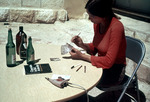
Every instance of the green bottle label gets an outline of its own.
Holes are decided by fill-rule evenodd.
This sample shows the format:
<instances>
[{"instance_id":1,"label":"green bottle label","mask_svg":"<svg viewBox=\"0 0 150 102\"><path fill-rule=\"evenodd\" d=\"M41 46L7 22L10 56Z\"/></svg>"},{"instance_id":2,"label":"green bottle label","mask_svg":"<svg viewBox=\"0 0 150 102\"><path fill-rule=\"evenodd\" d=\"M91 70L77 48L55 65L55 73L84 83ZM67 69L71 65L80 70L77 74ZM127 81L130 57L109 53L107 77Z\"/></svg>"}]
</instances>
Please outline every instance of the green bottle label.
<instances>
[{"instance_id":1,"label":"green bottle label","mask_svg":"<svg viewBox=\"0 0 150 102\"><path fill-rule=\"evenodd\" d=\"M7 63L8 65L12 64L16 64L16 56L14 52L15 52L15 49L13 48L8 48L7 51Z\"/></svg>"},{"instance_id":2,"label":"green bottle label","mask_svg":"<svg viewBox=\"0 0 150 102\"><path fill-rule=\"evenodd\" d=\"M34 61L34 54L30 55L29 63L31 61Z\"/></svg>"}]
</instances>

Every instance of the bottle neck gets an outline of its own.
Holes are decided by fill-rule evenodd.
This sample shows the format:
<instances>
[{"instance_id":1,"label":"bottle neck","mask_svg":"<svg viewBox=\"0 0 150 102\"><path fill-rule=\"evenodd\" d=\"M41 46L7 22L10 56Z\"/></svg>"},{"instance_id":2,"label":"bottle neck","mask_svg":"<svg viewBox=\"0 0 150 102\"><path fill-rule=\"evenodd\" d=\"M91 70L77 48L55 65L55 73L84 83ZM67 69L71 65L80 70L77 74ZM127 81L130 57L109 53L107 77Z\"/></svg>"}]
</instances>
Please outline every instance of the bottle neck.
<instances>
[{"instance_id":1,"label":"bottle neck","mask_svg":"<svg viewBox=\"0 0 150 102\"><path fill-rule=\"evenodd\" d=\"M8 31L8 43L13 43L12 30L10 28Z\"/></svg>"},{"instance_id":2,"label":"bottle neck","mask_svg":"<svg viewBox=\"0 0 150 102\"><path fill-rule=\"evenodd\" d=\"M20 32L23 32L23 28L22 25L19 29Z\"/></svg>"},{"instance_id":3,"label":"bottle neck","mask_svg":"<svg viewBox=\"0 0 150 102\"><path fill-rule=\"evenodd\" d=\"M29 37L28 42L28 46L31 47L32 47L32 39L33 38Z\"/></svg>"}]
</instances>

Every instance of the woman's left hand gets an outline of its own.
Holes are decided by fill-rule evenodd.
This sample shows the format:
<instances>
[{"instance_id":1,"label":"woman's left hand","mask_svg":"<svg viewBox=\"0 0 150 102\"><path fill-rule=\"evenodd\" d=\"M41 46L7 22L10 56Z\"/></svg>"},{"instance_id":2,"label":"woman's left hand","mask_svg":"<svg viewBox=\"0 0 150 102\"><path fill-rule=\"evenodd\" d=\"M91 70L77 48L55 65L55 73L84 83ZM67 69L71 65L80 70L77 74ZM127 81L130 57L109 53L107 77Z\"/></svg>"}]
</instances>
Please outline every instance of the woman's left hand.
<instances>
[{"instance_id":1,"label":"woman's left hand","mask_svg":"<svg viewBox=\"0 0 150 102\"><path fill-rule=\"evenodd\" d=\"M74 48L73 47L71 52L69 52L72 58L73 59L77 59L81 60L82 58L83 53L82 53L78 50Z\"/></svg>"}]
</instances>

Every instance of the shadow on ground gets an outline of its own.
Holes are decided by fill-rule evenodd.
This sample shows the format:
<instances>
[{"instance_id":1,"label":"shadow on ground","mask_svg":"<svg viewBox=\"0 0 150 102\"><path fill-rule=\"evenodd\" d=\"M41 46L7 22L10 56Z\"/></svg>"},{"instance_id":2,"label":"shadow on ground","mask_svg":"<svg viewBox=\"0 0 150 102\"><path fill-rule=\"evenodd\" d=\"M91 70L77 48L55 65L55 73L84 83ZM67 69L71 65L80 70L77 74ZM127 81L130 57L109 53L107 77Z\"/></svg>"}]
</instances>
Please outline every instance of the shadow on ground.
<instances>
[{"instance_id":1,"label":"shadow on ground","mask_svg":"<svg viewBox=\"0 0 150 102\"><path fill-rule=\"evenodd\" d=\"M121 93L120 91L115 91L111 92L104 92L99 95L95 97L89 96L89 102L117 102L118 99ZM87 98L86 94L82 96L73 100L67 102L87 102ZM124 95L121 101L122 102L133 102L129 96L125 95ZM140 102L146 102L146 98L143 92L141 91L139 91L140 95ZM128 93L134 97L136 99L137 99L135 90L134 92L131 90L129 90Z\"/></svg>"}]
</instances>

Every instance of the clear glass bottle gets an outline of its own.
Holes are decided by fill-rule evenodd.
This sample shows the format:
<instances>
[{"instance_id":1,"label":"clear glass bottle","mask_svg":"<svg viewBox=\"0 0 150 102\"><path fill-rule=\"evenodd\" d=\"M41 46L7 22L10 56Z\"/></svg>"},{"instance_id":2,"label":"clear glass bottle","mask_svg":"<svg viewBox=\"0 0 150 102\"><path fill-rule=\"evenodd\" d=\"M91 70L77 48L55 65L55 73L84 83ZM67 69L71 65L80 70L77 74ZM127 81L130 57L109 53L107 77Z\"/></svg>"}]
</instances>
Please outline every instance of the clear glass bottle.
<instances>
[{"instance_id":1,"label":"clear glass bottle","mask_svg":"<svg viewBox=\"0 0 150 102\"><path fill-rule=\"evenodd\" d=\"M11 67L16 66L16 57L15 44L13 42L12 31L9 27L8 34L8 41L6 45L6 63L8 67Z\"/></svg>"},{"instance_id":2,"label":"clear glass bottle","mask_svg":"<svg viewBox=\"0 0 150 102\"><path fill-rule=\"evenodd\" d=\"M30 37L29 36L28 41L27 54L27 64L34 64L35 59L34 58L35 54L34 56L34 49L32 43L32 38Z\"/></svg>"},{"instance_id":3,"label":"clear glass bottle","mask_svg":"<svg viewBox=\"0 0 150 102\"><path fill-rule=\"evenodd\" d=\"M19 48L19 52L20 58L21 59L25 60L27 56L26 57L27 49L27 43L25 41L25 34L23 32L21 38L21 43Z\"/></svg>"},{"instance_id":4,"label":"clear glass bottle","mask_svg":"<svg viewBox=\"0 0 150 102\"><path fill-rule=\"evenodd\" d=\"M24 41L27 45L27 35L26 35L23 30L23 26L20 26L19 29L19 31L16 36L16 51L19 56L19 49L21 42L21 37L23 33L24 33Z\"/></svg>"}]
</instances>

